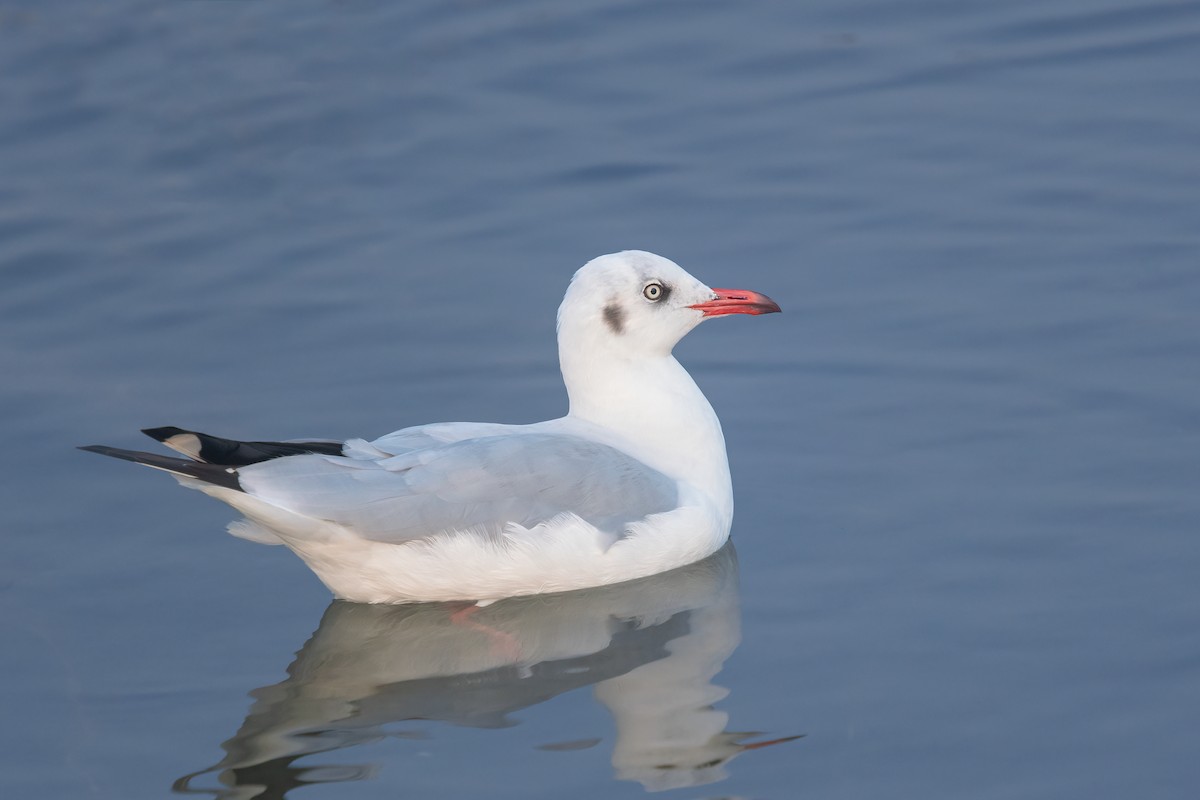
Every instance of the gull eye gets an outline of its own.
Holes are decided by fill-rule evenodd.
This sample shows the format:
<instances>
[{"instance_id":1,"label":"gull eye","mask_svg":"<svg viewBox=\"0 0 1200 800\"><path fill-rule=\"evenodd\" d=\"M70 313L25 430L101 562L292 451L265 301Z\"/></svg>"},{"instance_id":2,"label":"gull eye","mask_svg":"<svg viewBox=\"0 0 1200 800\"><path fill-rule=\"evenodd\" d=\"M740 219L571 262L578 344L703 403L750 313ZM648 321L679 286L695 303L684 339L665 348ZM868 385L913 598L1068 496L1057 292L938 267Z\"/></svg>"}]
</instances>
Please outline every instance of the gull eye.
<instances>
[{"instance_id":1,"label":"gull eye","mask_svg":"<svg viewBox=\"0 0 1200 800\"><path fill-rule=\"evenodd\" d=\"M643 292L643 296L648 300L652 302L658 302L664 295L664 287L659 282L651 282L644 287Z\"/></svg>"}]
</instances>

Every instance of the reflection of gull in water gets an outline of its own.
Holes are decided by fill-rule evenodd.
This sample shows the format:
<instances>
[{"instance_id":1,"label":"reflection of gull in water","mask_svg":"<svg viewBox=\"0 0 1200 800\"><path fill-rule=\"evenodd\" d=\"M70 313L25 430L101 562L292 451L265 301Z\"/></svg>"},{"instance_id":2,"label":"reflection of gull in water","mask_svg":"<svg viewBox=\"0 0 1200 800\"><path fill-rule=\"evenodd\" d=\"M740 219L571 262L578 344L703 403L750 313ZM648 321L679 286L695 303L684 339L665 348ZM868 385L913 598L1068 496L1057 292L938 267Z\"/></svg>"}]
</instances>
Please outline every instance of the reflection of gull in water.
<instances>
[{"instance_id":1,"label":"reflection of gull in water","mask_svg":"<svg viewBox=\"0 0 1200 800\"><path fill-rule=\"evenodd\" d=\"M293 763L304 756L379 740L386 724L411 720L428 720L485 728L510 726L507 714L584 686L595 685L595 696L614 716L613 765L618 778L638 781L651 790L699 785L725 778L721 765L754 744L741 744L746 735L726 732L727 714L711 707L728 693L710 682L740 641L736 557L730 546L705 561L649 579L568 594L512 599L464 613L462 605L432 604L389 607L334 602L280 683L254 691L255 702L237 735L223 745L228 755L215 766L178 780L176 791L214 794L222 798L283 798L292 787L315 783L357 780L372 774L373 768L299 766ZM213 772L227 788L201 789L196 778ZM570 742L546 749L568 749Z\"/></svg>"}]
</instances>

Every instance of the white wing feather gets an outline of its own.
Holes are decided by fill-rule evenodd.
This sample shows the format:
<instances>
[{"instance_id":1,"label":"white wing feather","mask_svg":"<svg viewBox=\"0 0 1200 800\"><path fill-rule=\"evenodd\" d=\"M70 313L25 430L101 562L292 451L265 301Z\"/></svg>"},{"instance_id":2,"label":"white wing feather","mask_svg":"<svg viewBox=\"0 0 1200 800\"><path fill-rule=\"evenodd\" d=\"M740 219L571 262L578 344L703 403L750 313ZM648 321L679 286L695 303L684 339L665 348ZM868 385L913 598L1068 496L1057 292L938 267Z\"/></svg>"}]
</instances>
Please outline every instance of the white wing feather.
<instances>
[{"instance_id":1,"label":"white wing feather","mask_svg":"<svg viewBox=\"0 0 1200 800\"><path fill-rule=\"evenodd\" d=\"M346 457L307 455L263 462L239 469L239 480L245 492L270 504L304 516L338 523L370 540L399 543L452 531L471 531L496 536L511 522L528 528L566 513L573 513L600 530L621 535L629 523L677 507L679 494L676 482L616 448L574 435L538 432L515 433L515 426L459 424L408 429L372 442L349 442Z\"/></svg>"}]
</instances>

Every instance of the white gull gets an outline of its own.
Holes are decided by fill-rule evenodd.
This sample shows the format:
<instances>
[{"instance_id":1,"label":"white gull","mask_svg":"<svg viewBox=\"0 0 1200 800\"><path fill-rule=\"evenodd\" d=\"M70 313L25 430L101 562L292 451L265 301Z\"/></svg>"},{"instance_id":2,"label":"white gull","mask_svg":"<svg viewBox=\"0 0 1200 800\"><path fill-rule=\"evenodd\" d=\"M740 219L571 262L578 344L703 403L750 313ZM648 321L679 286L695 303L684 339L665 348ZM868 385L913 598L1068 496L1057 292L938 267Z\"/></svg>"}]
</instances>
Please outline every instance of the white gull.
<instances>
[{"instance_id":1,"label":"white gull","mask_svg":"<svg viewBox=\"0 0 1200 800\"><path fill-rule=\"evenodd\" d=\"M756 292L709 288L669 260L647 252L627 251L596 258L576 272L558 312L558 355L570 402L567 416L535 424L439 423L402 429L375 440L264 442L238 442L171 427L145 430L187 459L100 446L82 448L172 472L185 485L227 502L246 517L230 526L231 533L263 543L284 544L297 553L339 599L376 603L458 600L482 601L616 583L676 568L711 555L728 539L733 513L732 487L721 425L709 402L672 354L673 346L706 317L779 312L778 304Z\"/></svg>"}]
</instances>

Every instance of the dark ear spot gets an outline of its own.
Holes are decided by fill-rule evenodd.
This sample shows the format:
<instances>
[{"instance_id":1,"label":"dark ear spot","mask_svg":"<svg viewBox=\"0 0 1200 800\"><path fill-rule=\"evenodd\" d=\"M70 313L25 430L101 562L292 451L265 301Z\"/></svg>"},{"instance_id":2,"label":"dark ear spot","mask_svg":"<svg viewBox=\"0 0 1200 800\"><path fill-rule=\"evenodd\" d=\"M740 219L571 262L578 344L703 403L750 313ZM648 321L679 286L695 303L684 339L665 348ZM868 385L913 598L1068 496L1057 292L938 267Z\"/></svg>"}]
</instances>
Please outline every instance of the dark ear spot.
<instances>
[{"instance_id":1,"label":"dark ear spot","mask_svg":"<svg viewBox=\"0 0 1200 800\"><path fill-rule=\"evenodd\" d=\"M604 321L612 332L617 335L621 335L624 331L625 319L625 313L622 307L616 302L611 302L604 307L603 312Z\"/></svg>"}]
</instances>

